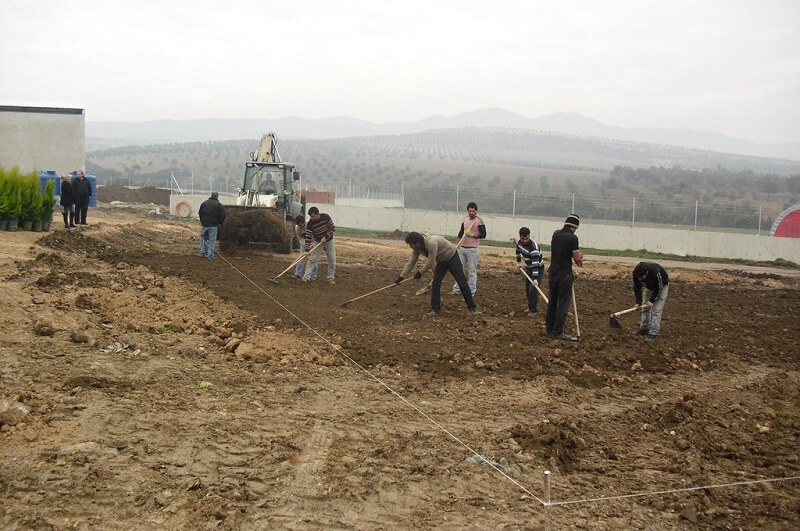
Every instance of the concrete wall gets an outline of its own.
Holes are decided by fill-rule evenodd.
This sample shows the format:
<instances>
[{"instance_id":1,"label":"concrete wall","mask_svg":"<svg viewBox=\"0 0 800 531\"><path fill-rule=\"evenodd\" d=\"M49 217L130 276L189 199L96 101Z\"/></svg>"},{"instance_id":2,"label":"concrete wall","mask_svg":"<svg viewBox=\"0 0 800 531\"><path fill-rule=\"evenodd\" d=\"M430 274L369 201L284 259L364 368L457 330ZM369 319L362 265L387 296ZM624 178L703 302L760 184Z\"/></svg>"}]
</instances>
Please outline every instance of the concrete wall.
<instances>
[{"instance_id":1,"label":"concrete wall","mask_svg":"<svg viewBox=\"0 0 800 531\"><path fill-rule=\"evenodd\" d=\"M800 263L800 240L734 233L682 230L667 228L633 227L602 224L585 220L577 233L583 247L611 250L644 250L670 254L716 258L728 258L771 261L780 258ZM455 236L465 213L414 210L398 208L372 208L322 204L315 204L321 211L330 214L337 226L359 229L387 231L416 231ZM488 239L502 241L518 237L518 228L524 225L531 229L532 236L537 242L549 244L552 233L563 226L562 221L480 214L486 223Z\"/></svg>"},{"instance_id":2,"label":"concrete wall","mask_svg":"<svg viewBox=\"0 0 800 531\"><path fill-rule=\"evenodd\" d=\"M53 170L60 174L71 172L78 169L85 170L85 116L84 109L39 107L5 106L0 105L0 166L9 169L17 165L24 174L36 170Z\"/></svg>"}]
</instances>

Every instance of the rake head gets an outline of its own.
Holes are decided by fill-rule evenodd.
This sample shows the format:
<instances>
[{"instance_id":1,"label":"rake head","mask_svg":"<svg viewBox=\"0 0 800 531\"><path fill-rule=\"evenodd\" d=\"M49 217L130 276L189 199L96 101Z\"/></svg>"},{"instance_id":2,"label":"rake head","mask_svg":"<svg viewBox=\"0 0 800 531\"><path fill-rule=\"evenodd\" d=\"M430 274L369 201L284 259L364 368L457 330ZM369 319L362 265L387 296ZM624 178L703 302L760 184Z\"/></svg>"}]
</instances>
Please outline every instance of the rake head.
<instances>
[{"instance_id":1,"label":"rake head","mask_svg":"<svg viewBox=\"0 0 800 531\"><path fill-rule=\"evenodd\" d=\"M277 278L278 277L274 277L267 280L273 284L278 285L279 283L279 282Z\"/></svg>"}]
</instances>

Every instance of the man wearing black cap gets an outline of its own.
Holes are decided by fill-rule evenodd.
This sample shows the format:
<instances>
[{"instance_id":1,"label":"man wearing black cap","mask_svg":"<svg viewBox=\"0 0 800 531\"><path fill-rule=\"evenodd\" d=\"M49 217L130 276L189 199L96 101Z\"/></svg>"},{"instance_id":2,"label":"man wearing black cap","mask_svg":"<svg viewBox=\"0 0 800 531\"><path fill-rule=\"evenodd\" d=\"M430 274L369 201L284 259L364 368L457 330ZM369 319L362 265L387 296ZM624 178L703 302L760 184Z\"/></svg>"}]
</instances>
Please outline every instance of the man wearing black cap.
<instances>
[{"instance_id":1,"label":"man wearing black cap","mask_svg":"<svg viewBox=\"0 0 800 531\"><path fill-rule=\"evenodd\" d=\"M579 242L575 233L578 228L580 221L578 214L571 214L566 218L563 228L554 232L551 241L551 258L549 270L549 299L546 316L546 327L548 336L555 339L578 341L577 337L564 334L565 317L572 299L572 289L573 279L572 264L573 260L579 267L583 267L583 253L579 248Z\"/></svg>"},{"instance_id":2,"label":"man wearing black cap","mask_svg":"<svg viewBox=\"0 0 800 531\"><path fill-rule=\"evenodd\" d=\"M640 262L633 270L633 287L636 304L643 309L639 328L635 331L633 335L647 336L647 341L654 341L657 337L660 330L661 320L669 289L669 279L666 271L657 263ZM651 306L645 305L645 300L653 305Z\"/></svg>"}]
</instances>

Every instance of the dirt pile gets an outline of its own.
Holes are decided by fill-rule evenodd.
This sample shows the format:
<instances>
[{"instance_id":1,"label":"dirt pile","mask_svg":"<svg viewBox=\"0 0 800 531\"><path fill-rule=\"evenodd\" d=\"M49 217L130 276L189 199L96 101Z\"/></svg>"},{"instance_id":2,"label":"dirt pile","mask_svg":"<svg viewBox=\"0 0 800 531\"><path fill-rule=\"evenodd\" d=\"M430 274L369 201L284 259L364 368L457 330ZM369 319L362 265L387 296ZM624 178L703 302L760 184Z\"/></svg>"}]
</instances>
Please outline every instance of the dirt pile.
<instances>
[{"instance_id":1,"label":"dirt pile","mask_svg":"<svg viewBox=\"0 0 800 531\"><path fill-rule=\"evenodd\" d=\"M167 189L161 189L151 186L136 188L131 188L113 185L107 186L99 186L97 190L97 198L99 202L108 203L115 201L120 201L126 203L147 204L164 205L169 206L169 201L170 191Z\"/></svg>"},{"instance_id":2,"label":"dirt pile","mask_svg":"<svg viewBox=\"0 0 800 531\"><path fill-rule=\"evenodd\" d=\"M230 208L225 220L220 229L219 234L222 250L230 252L240 248L247 248L254 245L262 245L275 252L286 253L290 252L292 229L291 222L284 220L283 215L272 209L255 209L241 210Z\"/></svg>"}]
</instances>

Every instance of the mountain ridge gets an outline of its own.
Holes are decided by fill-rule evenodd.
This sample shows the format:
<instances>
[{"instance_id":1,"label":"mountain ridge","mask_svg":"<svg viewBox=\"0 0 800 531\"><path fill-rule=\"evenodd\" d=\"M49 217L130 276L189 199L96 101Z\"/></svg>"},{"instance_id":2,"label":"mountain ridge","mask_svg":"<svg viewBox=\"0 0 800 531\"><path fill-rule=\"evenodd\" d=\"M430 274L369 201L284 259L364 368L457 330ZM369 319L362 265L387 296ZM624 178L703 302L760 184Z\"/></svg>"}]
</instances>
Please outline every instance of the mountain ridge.
<instances>
[{"instance_id":1,"label":"mountain ridge","mask_svg":"<svg viewBox=\"0 0 800 531\"><path fill-rule=\"evenodd\" d=\"M760 144L715 132L670 128L627 128L606 124L581 114L565 112L554 113L536 118L527 118L502 108L487 108L466 112L453 116L430 116L414 122L398 122L376 123L345 116L315 119L290 116L274 119L249 118L245 119L229 119L221 118L178 120L158 120L142 122L102 121L86 121L87 138L118 141L135 145L165 142L181 142L259 138L264 132L275 131L280 138L308 140L407 134L434 129L449 129L469 127L500 127L516 129L528 129L552 133L676 146L695 149L752 156L800 160L800 143Z\"/></svg>"}]
</instances>

